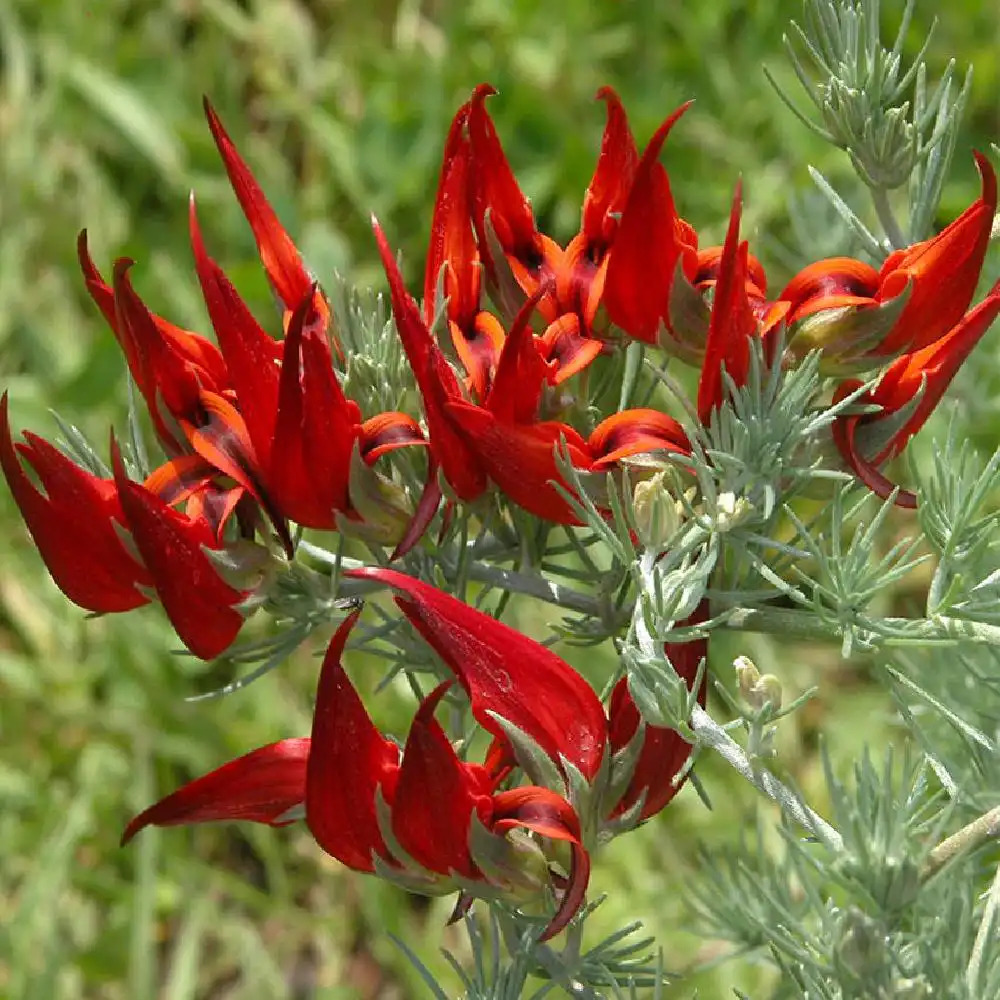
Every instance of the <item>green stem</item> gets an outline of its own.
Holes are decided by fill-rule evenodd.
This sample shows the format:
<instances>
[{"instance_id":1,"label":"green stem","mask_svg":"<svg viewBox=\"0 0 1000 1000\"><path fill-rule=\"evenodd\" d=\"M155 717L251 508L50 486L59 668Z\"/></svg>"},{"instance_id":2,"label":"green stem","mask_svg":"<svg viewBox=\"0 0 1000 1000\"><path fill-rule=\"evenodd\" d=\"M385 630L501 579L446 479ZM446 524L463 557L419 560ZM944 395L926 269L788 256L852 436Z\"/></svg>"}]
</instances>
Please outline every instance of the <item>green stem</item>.
<instances>
[{"instance_id":1,"label":"green stem","mask_svg":"<svg viewBox=\"0 0 1000 1000\"><path fill-rule=\"evenodd\" d=\"M889 202L887 190L882 187L871 188L872 199L876 212L887 238L894 250L907 246L907 240L893 212Z\"/></svg>"},{"instance_id":2,"label":"green stem","mask_svg":"<svg viewBox=\"0 0 1000 1000\"><path fill-rule=\"evenodd\" d=\"M994 936L997 920L1000 913L1000 866L998 866L991 885L984 910L974 943L966 971L966 982L970 997L977 995L980 984L982 962L990 939Z\"/></svg>"},{"instance_id":3,"label":"green stem","mask_svg":"<svg viewBox=\"0 0 1000 1000\"><path fill-rule=\"evenodd\" d=\"M915 643L955 644L961 641L1000 647L1000 626L944 616L930 618L892 617L878 620L878 632L870 628L864 638L872 645L884 647ZM606 603L600 598L533 573L516 571L473 560L468 567L468 579L535 598L556 606L603 620L607 613ZM838 623L820 619L813 611L782 608L749 608L735 607L725 613L724 627L737 631L779 635L792 639L841 642L844 632ZM362 596L383 588L368 581L343 580L339 596L345 597ZM308 542L301 542L299 548L303 553L331 567L336 563L337 555ZM360 560L344 557L339 561L343 570L358 568L366 564Z\"/></svg>"},{"instance_id":4,"label":"green stem","mask_svg":"<svg viewBox=\"0 0 1000 1000\"><path fill-rule=\"evenodd\" d=\"M926 881L938 872L951 861L975 850L984 844L1000 835L1000 805L978 818L934 847L928 855L920 872L921 881Z\"/></svg>"},{"instance_id":5,"label":"green stem","mask_svg":"<svg viewBox=\"0 0 1000 1000\"><path fill-rule=\"evenodd\" d=\"M796 794L759 763L751 761L743 750L705 710L696 704L689 723L702 744L709 746L752 785L779 805L788 817L800 824L834 853L843 849L843 840L839 833L816 813Z\"/></svg>"}]
</instances>

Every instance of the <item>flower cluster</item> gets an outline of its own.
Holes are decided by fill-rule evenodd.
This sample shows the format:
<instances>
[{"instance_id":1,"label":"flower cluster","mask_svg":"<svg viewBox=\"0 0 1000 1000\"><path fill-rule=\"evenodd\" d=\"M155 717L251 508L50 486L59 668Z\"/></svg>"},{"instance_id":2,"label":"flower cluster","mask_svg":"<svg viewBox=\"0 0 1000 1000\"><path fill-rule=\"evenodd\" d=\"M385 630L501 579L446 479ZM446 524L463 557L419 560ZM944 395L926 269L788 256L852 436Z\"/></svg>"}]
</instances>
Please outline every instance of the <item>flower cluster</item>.
<instances>
[{"instance_id":1,"label":"flower cluster","mask_svg":"<svg viewBox=\"0 0 1000 1000\"><path fill-rule=\"evenodd\" d=\"M303 816L322 849L354 870L377 873L412 890L432 894L460 891L459 910L475 895L530 903L550 889L562 898L542 937L556 935L582 905L590 870L589 848L608 833L627 829L659 812L674 796L691 747L673 730L643 724L623 678L615 687L606 711L587 681L554 653L499 621L412 577L386 568L365 568L348 574L392 587L402 613L436 652L468 698L475 721L493 738L482 765L460 757L433 714L453 682L446 679L419 703L403 749L377 731L341 662L358 610L341 624L328 648L319 679L311 737L283 740L256 750L184 786L135 817L124 831L124 843L146 826L238 819L281 825ZM693 686L706 639L670 648L678 674ZM540 841L514 834L517 830L536 834ZM691 624L704 620L701 608ZM568 861L559 849L568 845Z\"/></svg>"},{"instance_id":2,"label":"flower cluster","mask_svg":"<svg viewBox=\"0 0 1000 1000\"><path fill-rule=\"evenodd\" d=\"M986 157L975 156L983 184L981 197L937 237L891 254L879 271L852 258L832 258L806 266L774 299L768 299L766 273L739 235L742 195L737 185L724 245L699 249L697 231L678 214L660 154L669 133L688 105L668 116L639 156L622 104L608 87L597 94L607 104L607 122L596 167L583 201L581 230L564 248L537 230L529 203L516 183L484 104L493 89L483 85L455 115L446 145L426 265L423 313L404 289L391 252L375 224L399 330L423 397L432 454L455 496L472 501L491 483L528 512L552 521L574 523L554 454L560 442L579 471L601 470L641 451L687 452L690 444L680 425L668 415L652 409L626 410L605 418L585 437L575 426L553 418L573 403L562 387L623 337L645 342L700 368L696 412L706 424L725 399L725 376L738 387L747 379L752 340L759 340L767 357L781 345L787 367L819 349L825 372L859 372L888 365L873 391L835 425L834 440L850 468L881 497L893 490L878 468L901 451L927 418L966 356L1000 311L1000 285L967 314L981 270L997 205L997 178ZM442 300L451 341L465 374L456 376L432 334ZM857 393L863 384L847 378L835 392L838 399ZM501 317L483 310L483 284ZM897 502L913 504L912 494L902 492Z\"/></svg>"},{"instance_id":3,"label":"flower cluster","mask_svg":"<svg viewBox=\"0 0 1000 1000\"><path fill-rule=\"evenodd\" d=\"M491 493L543 521L577 526L580 508L566 473L609 473L642 454L685 464L700 430L653 406L597 413L588 377L632 340L697 369L696 422L710 426L732 390L747 383L755 350L777 368L792 369L815 352L838 414L826 431L845 465L875 493L913 507L917 497L893 486L882 470L925 422L963 361L1000 312L1000 283L970 310L997 205L997 176L978 154L981 196L937 237L891 253L880 268L843 256L809 264L771 299L764 269L741 237L742 189L736 186L723 245L700 247L698 233L678 212L660 153L687 105L667 117L640 155L618 95L604 87L607 121L595 169L583 199L580 231L564 247L541 231L508 163L485 104L493 89L483 84L456 113L445 145L420 304L408 291L384 231L373 222L398 334L423 411L364 414L341 386L352 359L340 341L332 308L209 104L208 122L280 307L278 337L265 331L207 250L191 200L190 233L196 272L216 340L185 330L150 311L130 283L130 260L116 260L108 284L80 236L79 256L87 289L114 332L165 459L153 470L111 438L111 466L79 463L33 432L14 442L5 394L0 409L0 464L25 522L56 584L79 606L98 613L127 611L158 599L184 645L204 660L220 656L296 557L301 528L359 534L400 558L427 541L430 524ZM605 706L586 680L548 648L410 574L383 566L350 570L343 577L392 590L403 615L442 661L442 682L421 700L402 748L378 731L341 662L361 610L350 613L331 640L318 681L312 734L257 749L182 787L133 819L125 841L144 827L240 818L279 826L303 817L320 846L344 864L425 893L460 892L459 912L477 895L531 908L557 899L543 936L559 932L583 904L594 845L651 817L673 798L685 773L691 747L676 730L643 722L624 676L616 680ZM466 706L491 741L480 764L468 739L455 746L435 715L443 700ZM692 694L708 645L705 637L666 645L666 654L693 700L704 702L705 684ZM392 453L414 445L427 454L420 499L393 479ZM698 627L709 618L709 601L695 597L681 626ZM376 508L365 499L373 488L391 498ZM612 519L601 494L587 501Z\"/></svg>"}]
</instances>

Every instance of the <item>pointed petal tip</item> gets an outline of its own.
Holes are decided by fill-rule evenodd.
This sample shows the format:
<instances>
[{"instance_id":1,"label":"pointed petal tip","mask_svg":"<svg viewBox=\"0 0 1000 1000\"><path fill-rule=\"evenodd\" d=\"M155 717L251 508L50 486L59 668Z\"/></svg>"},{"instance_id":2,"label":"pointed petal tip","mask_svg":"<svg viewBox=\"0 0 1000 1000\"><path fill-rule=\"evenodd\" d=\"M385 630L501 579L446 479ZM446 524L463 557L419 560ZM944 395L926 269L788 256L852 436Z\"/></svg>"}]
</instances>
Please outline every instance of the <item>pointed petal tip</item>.
<instances>
[{"instance_id":1,"label":"pointed petal tip","mask_svg":"<svg viewBox=\"0 0 1000 1000\"><path fill-rule=\"evenodd\" d=\"M486 81L477 85L474 89L469 102L474 105L480 105L488 97L496 95L499 93L496 87Z\"/></svg>"},{"instance_id":2,"label":"pointed petal tip","mask_svg":"<svg viewBox=\"0 0 1000 1000\"><path fill-rule=\"evenodd\" d=\"M995 212L998 198L997 176L990 159L984 154L977 150L973 150L973 154L982 182L982 200L988 205L992 206Z\"/></svg>"}]
</instances>

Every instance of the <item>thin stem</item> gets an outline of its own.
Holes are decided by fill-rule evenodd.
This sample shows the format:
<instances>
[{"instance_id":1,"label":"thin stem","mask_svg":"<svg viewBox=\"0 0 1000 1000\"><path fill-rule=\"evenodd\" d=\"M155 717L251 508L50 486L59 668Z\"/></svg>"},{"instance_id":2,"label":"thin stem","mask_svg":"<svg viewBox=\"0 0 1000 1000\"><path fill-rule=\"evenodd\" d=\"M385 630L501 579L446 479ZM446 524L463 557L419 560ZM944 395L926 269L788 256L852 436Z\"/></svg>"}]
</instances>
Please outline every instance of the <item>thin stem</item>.
<instances>
[{"instance_id":1,"label":"thin stem","mask_svg":"<svg viewBox=\"0 0 1000 1000\"><path fill-rule=\"evenodd\" d=\"M998 865L988 894L987 901L976 936L966 971L966 981L970 996L975 995L980 979L980 972L986 947L994 929L1000 909L1000 865Z\"/></svg>"},{"instance_id":2,"label":"thin stem","mask_svg":"<svg viewBox=\"0 0 1000 1000\"><path fill-rule=\"evenodd\" d=\"M1000 646L1000 626L945 616L929 618L911 618L895 617L878 620L879 631L870 630L864 637L873 647L936 642L947 644L962 642ZM474 561L467 567L470 579L512 592L524 594L568 610L603 619L607 608L600 598L545 578L539 574L521 572ZM844 628L838 623L817 618L813 611L782 608L736 608L726 610L724 627L737 631L780 635L802 640L841 641ZM343 580L338 597L362 596L383 588L368 581ZM304 540L299 546L300 551L330 566L335 565L335 554ZM366 564L361 560L341 557L342 570L358 568ZM623 607L620 612L625 616L628 609Z\"/></svg>"},{"instance_id":3,"label":"thin stem","mask_svg":"<svg viewBox=\"0 0 1000 1000\"><path fill-rule=\"evenodd\" d=\"M843 850L843 841L839 833L801 800L799 796L758 763L751 762L743 750L705 710L696 704L689 722L700 741L714 750L732 767L756 788L777 803L788 816L805 828L834 853Z\"/></svg>"},{"instance_id":4,"label":"thin stem","mask_svg":"<svg viewBox=\"0 0 1000 1000\"><path fill-rule=\"evenodd\" d=\"M874 207L887 238L893 249L900 249L908 244L901 227L894 214L889 202L887 190L882 186L870 188Z\"/></svg>"},{"instance_id":5,"label":"thin stem","mask_svg":"<svg viewBox=\"0 0 1000 1000\"><path fill-rule=\"evenodd\" d=\"M997 806L940 843L928 854L920 873L921 882L926 881L953 860L974 850L1000 835L1000 806Z\"/></svg>"}]
</instances>

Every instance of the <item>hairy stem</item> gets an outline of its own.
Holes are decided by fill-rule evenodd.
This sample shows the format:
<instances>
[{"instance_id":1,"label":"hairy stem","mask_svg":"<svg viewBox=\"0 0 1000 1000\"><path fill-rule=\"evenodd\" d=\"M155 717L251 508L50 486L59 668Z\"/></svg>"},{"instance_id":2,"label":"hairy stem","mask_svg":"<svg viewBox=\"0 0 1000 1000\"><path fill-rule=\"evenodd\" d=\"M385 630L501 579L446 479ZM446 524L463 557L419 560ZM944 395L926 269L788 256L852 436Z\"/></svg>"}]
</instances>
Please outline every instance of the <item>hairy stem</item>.
<instances>
[{"instance_id":1,"label":"hairy stem","mask_svg":"<svg viewBox=\"0 0 1000 1000\"><path fill-rule=\"evenodd\" d=\"M931 850L920 872L921 881L927 881L951 861L972 851L1000 835L1000 806L997 806L944 840Z\"/></svg>"},{"instance_id":2,"label":"hairy stem","mask_svg":"<svg viewBox=\"0 0 1000 1000\"><path fill-rule=\"evenodd\" d=\"M838 832L802 801L800 797L759 764L750 760L743 750L705 710L696 704L689 722L700 741L714 750L732 767L756 788L777 803L787 815L801 825L832 851L839 852L843 846L842 838Z\"/></svg>"}]
</instances>

